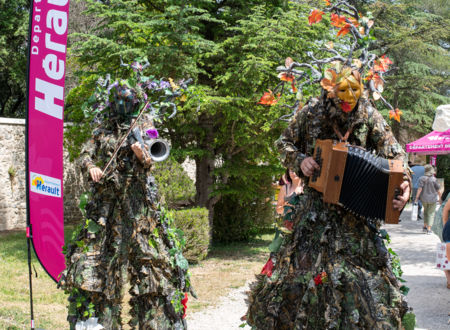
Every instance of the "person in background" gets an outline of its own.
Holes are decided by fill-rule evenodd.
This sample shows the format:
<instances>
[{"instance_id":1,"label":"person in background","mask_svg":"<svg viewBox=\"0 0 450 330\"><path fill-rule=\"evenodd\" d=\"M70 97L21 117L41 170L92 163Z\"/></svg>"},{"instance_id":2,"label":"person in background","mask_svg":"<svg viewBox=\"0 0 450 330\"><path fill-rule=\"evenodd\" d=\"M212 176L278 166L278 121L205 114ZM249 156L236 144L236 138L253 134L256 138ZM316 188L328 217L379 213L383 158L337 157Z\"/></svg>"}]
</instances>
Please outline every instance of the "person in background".
<instances>
[{"instance_id":1,"label":"person in background","mask_svg":"<svg viewBox=\"0 0 450 330\"><path fill-rule=\"evenodd\" d=\"M420 177L419 182L419 187L416 194L415 199L415 203L419 202L419 197L424 209L424 226L423 230L428 234L431 234L431 227L433 224L436 206L436 201L441 202L441 192L439 191L440 187L436 180L437 179L433 176L435 172L433 166L429 164L424 166L425 171L424 176Z\"/></svg>"},{"instance_id":2,"label":"person in background","mask_svg":"<svg viewBox=\"0 0 450 330\"><path fill-rule=\"evenodd\" d=\"M419 181L420 177L424 176L425 170L424 166L422 165L410 165L410 168L412 172L412 196L410 200L415 201L417 193L419 186ZM423 219L421 212L422 208L422 203L419 199L418 206L418 219L421 220ZM428 230L427 229L424 225L424 231Z\"/></svg>"},{"instance_id":3,"label":"person in background","mask_svg":"<svg viewBox=\"0 0 450 330\"><path fill-rule=\"evenodd\" d=\"M442 236L443 242L447 243L446 246L446 256L449 261L450 259L450 216L450 198L448 198L449 194L447 194L447 199L445 204L442 210L442 215L443 229ZM450 270L445 270L444 272L446 276L447 282L447 288L450 289Z\"/></svg>"},{"instance_id":4,"label":"person in background","mask_svg":"<svg viewBox=\"0 0 450 330\"><path fill-rule=\"evenodd\" d=\"M303 193L303 186L301 178L296 175L296 173L289 169L286 169L286 173L282 177L284 184L280 191L278 195L276 210L277 214L284 215L284 207L288 202L291 197L295 194L299 194Z\"/></svg>"}]
</instances>

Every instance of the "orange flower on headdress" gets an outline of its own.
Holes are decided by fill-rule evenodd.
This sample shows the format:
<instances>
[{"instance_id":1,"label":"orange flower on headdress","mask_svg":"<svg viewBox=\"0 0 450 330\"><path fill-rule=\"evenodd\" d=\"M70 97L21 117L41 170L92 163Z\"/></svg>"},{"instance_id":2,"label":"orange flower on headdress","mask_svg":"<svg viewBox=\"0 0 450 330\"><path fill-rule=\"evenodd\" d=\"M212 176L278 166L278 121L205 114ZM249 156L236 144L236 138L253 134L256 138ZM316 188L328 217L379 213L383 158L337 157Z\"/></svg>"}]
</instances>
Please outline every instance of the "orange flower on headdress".
<instances>
[{"instance_id":1,"label":"orange flower on headdress","mask_svg":"<svg viewBox=\"0 0 450 330\"><path fill-rule=\"evenodd\" d=\"M348 17L337 15L339 14L332 13L331 16L331 24L336 27L341 29L337 32L337 36L343 36L350 32L351 28L352 23L354 27L358 27L359 25L358 21L356 19L352 18L346 18Z\"/></svg>"},{"instance_id":2,"label":"orange flower on headdress","mask_svg":"<svg viewBox=\"0 0 450 330\"><path fill-rule=\"evenodd\" d=\"M379 90L383 87L384 83L379 74L378 73L374 73L372 69L370 69L367 74L364 80L368 81L373 80L376 89Z\"/></svg>"},{"instance_id":3,"label":"orange flower on headdress","mask_svg":"<svg viewBox=\"0 0 450 330\"><path fill-rule=\"evenodd\" d=\"M382 55L378 60L374 61L374 68L373 66L374 71L382 72L386 72L389 68L389 66L393 63L386 55Z\"/></svg>"},{"instance_id":4,"label":"orange flower on headdress","mask_svg":"<svg viewBox=\"0 0 450 330\"><path fill-rule=\"evenodd\" d=\"M312 10L308 18L309 24L310 25L320 22L322 20L322 16L324 13L324 12L317 9L313 9L315 10Z\"/></svg>"},{"instance_id":5,"label":"orange flower on headdress","mask_svg":"<svg viewBox=\"0 0 450 330\"><path fill-rule=\"evenodd\" d=\"M394 109L396 110L390 110L389 113L389 117L390 119L394 118L394 120L398 121L400 124L400 118L402 114L402 111L397 108Z\"/></svg>"},{"instance_id":6,"label":"orange flower on headdress","mask_svg":"<svg viewBox=\"0 0 450 330\"><path fill-rule=\"evenodd\" d=\"M269 88L269 91L264 93L264 95L263 95L258 103L258 104L267 105L271 106L277 103L279 99L280 95L280 93L276 94L278 98L276 98L272 91Z\"/></svg>"},{"instance_id":7,"label":"orange flower on headdress","mask_svg":"<svg viewBox=\"0 0 450 330\"><path fill-rule=\"evenodd\" d=\"M281 81L291 82L291 85L293 92L297 92L297 89L295 85L295 77L292 73L286 72L282 72L278 74L278 79L279 77ZM291 59L293 58L287 57L285 61L285 66L288 70L294 61Z\"/></svg>"}]
</instances>

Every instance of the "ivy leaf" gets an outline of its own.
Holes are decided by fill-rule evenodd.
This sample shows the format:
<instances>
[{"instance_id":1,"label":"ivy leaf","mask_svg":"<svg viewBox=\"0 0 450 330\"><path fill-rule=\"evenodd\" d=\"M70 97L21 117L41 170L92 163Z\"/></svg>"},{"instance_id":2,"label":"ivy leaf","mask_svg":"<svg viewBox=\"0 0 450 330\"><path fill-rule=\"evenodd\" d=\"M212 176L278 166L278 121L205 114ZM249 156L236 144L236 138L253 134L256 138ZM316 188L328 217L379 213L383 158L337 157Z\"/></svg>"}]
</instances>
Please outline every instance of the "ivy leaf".
<instances>
[{"instance_id":1,"label":"ivy leaf","mask_svg":"<svg viewBox=\"0 0 450 330\"><path fill-rule=\"evenodd\" d=\"M80 195L79 209L81 210L84 215L85 212L85 208L87 204L89 195L88 193L84 193Z\"/></svg>"},{"instance_id":2,"label":"ivy leaf","mask_svg":"<svg viewBox=\"0 0 450 330\"><path fill-rule=\"evenodd\" d=\"M96 223L92 220L88 220L88 228L87 228L89 233L95 234L96 233L99 231L101 227Z\"/></svg>"},{"instance_id":3,"label":"ivy leaf","mask_svg":"<svg viewBox=\"0 0 450 330\"><path fill-rule=\"evenodd\" d=\"M273 240L270 244L269 247L269 251L272 252L278 252L280 248L282 243L283 243L283 238L280 234L278 230L277 232L274 239Z\"/></svg>"},{"instance_id":4,"label":"ivy leaf","mask_svg":"<svg viewBox=\"0 0 450 330\"><path fill-rule=\"evenodd\" d=\"M189 266L188 262L184 256L180 253L179 253L175 255L176 261L176 265L182 269L185 270L187 270Z\"/></svg>"},{"instance_id":5,"label":"ivy leaf","mask_svg":"<svg viewBox=\"0 0 450 330\"><path fill-rule=\"evenodd\" d=\"M156 249L157 245L154 239L152 238L148 240L149 245L155 249Z\"/></svg>"}]
</instances>

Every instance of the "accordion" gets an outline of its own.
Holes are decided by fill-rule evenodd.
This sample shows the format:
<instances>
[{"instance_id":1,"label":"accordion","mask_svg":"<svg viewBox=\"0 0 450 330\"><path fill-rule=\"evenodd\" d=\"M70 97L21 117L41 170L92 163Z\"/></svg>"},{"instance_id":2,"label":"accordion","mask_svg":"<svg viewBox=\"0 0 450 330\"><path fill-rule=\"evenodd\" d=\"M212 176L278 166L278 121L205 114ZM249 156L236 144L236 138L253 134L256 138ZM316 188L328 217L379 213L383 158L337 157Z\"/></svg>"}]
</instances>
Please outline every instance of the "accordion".
<instances>
[{"instance_id":1,"label":"accordion","mask_svg":"<svg viewBox=\"0 0 450 330\"><path fill-rule=\"evenodd\" d=\"M401 160L388 160L374 155L360 147L350 145L344 142L335 142L331 140L317 140L313 157L321 169L314 172L309 181L309 186L323 193L323 202L341 205L353 213L364 217L383 220L387 223L398 223L400 211L393 209L392 200L401 193L400 185L403 181L403 164Z\"/></svg>"}]
</instances>

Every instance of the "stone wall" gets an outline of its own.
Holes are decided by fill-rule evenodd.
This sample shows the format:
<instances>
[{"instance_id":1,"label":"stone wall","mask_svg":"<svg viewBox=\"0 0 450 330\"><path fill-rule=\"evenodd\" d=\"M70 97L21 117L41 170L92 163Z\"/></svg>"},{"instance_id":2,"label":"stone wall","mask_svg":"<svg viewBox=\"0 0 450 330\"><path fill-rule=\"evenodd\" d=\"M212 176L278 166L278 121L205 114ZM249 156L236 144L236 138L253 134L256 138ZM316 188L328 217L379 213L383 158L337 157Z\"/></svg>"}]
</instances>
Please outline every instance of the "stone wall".
<instances>
[{"instance_id":1,"label":"stone wall","mask_svg":"<svg viewBox=\"0 0 450 330\"><path fill-rule=\"evenodd\" d=\"M26 208L25 185L25 119L0 118L0 231L19 229L24 229L26 226ZM76 169L76 165L69 162L67 153L65 153L64 162L64 204L65 222L70 222L75 221L81 218L81 214L78 208L79 196L83 190L84 184L82 177Z\"/></svg>"}]
</instances>

